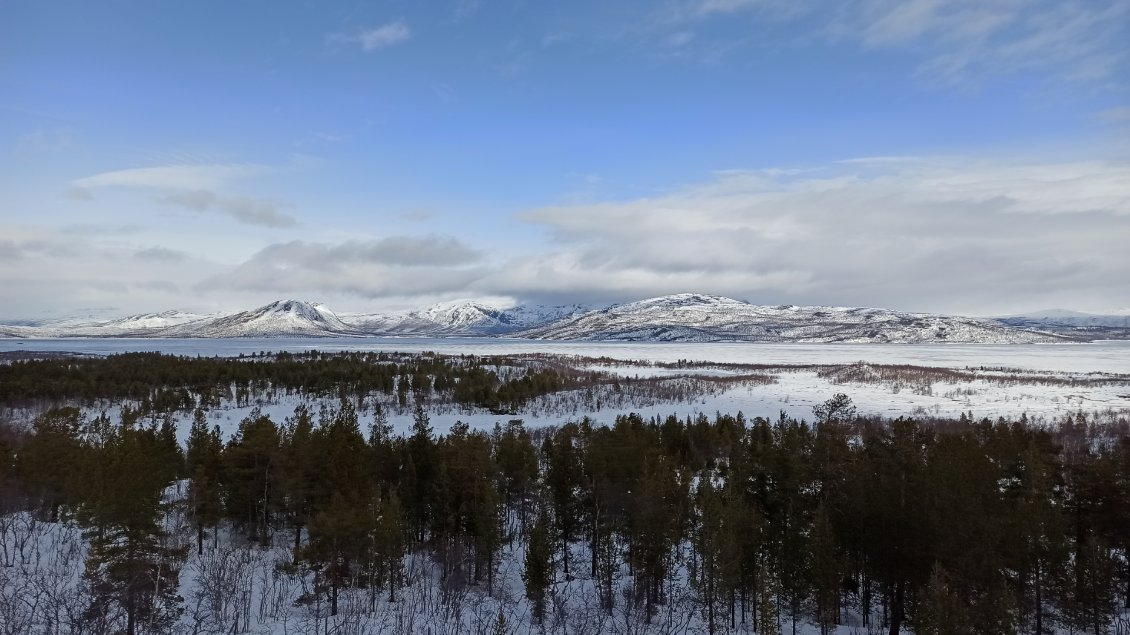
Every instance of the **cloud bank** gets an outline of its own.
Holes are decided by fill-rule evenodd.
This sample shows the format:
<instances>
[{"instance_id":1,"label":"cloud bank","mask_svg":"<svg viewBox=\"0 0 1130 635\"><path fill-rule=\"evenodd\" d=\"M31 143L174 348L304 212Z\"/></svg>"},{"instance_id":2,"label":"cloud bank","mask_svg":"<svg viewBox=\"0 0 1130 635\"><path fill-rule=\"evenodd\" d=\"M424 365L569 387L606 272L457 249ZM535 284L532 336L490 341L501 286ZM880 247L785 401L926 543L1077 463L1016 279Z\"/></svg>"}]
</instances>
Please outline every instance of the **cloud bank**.
<instances>
[{"instance_id":1,"label":"cloud bank","mask_svg":"<svg viewBox=\"0 0 1130 635\"><path fill-rule=\"evenodd\" d=\"M489 295L553 301L613 301L683 291L719 293L767 303L845 304L971 313L1022 310L1059 305L1093 309L1118 305L1130 296L1130 253L1123 247L1130 218L1130 163L1110 161L1039 164L979 162L958 158L866 158L805 170L739 170L717 174L714 179L650 198L547 207L523 213L519 220L545 228L551 240L538 256L485 258L482 252L455 239L434 236L389 238L369 243L282 242L259 251L230 274L210 280L207 284L283 294L330 289L367 298L414 295Z\"/></svg>"},{"instance_id":2,"label":"cloud bank","mask_svg":"<svg viewBox=\"0 0 1130 635\"><path fill-rule=\"evenodd\" d=\"M1125 306L1130 295L1130 252L1125 246L1130 218L1130 161L1102 160L1048 163L973 160L963 157L872 157L819 166L725 171L699 182L643 198L572 203L527 210L514 220L533 229L533 242L489 249L443 232L441 219L429 220L430 233L389 235L368 239L333 240L333 232L298 240L246 242L246 255L225 251L226 264L196 253L188 242L146 243L149 235L7 227L0 245L0 299L9 305L55 306L63 298L94 302L105 293L130 299L131 306L151 310L183 305L178 289L192 289L193 309L237 308L286 296L326 300L343 310L377 310L391 303L401 306L442 299L491 296L542 302L612 302L686 291L717 293L761 303L832 304L971 314L1005 314L1054 307L1099 311ZM168 190L165 203L249 217L242 220L277 226L274 209L203 190ZM223 186L213 178L172 179L160 172L147 182ZM94 180L138 182L137 174Z\"/></svg>"}]
</instances>

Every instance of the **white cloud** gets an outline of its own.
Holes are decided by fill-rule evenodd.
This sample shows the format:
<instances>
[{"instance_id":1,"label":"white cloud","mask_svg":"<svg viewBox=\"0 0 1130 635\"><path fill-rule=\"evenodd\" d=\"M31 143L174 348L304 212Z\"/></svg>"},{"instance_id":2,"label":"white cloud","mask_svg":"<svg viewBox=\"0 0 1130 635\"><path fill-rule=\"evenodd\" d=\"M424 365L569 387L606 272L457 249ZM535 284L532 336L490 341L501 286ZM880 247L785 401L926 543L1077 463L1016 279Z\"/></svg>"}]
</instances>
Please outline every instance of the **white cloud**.
<instances>
[{"instance_id":1,"label":"white cloud","mask_svg":"<svg viewBox=\"0 0 1130 635\"><path fill-rule=\"evenodd\" d=\"M76 188L91 189L103 187L137 187L194 190L209 190L216 189L233 180L268 172L267 166L252 164L200 164L198 165L168 165L110 171L75 180L71 185Z\"/></svg>"},{"instance_id":2,"label":"white cloud","mask_svg":"<svg viewBox=\"0 0 1130 635\"><path fill-rule=\"evenodd\" d=\"M364 51L369 52L390 47L408 40L412 37L412 32L406 23L402 20L397 20L389 23L350 34L334 34L331 39L340 42L356 44Z\"/></svg>"},{"instance_id":3,"label":"white cloud","mask_svg":"<svg viewBox=\"0 0 1130 635\"><path fill-rule=\"evenodd\" d=\"M234 269L201 285L279 295L335 293L370 298L477 294L554 301L614 301L682 291L712 292L768 303L867 305L961 313L1013 312L1054 305L1091 309L1111 305L1110 298L1130 296L1130 254L1124 248L1126 222L1130 222L1130 163L1097 160L1068 163L992 162L961 158L884 157L858 159L810 169L735 170L661 196L628 201L588 202L535 209L521 219L548 228L552 239L535 256L498 255L487 261L482 251L455 239L435 236L404 236L364 242L318 243L299 241L268 246Z\"/></svg>"},{"instance_id":4,"label":"white cloud","mask_svg":"<svg viewBox=\"0 0 1130 635\"><path fill-rule=\"evenodd\" d=\"M603 297L697 290L772 302L867 304L909 309L974 312L1014 307L1028 309L1051 302L1076 306L1107 306L1110 298L1130 295L1130 253L1121 246L1130 217L1130 164L1102 161L1053 164L1004 163L958 159L888 159L855 161L803 172L771 170L735 171L721 174L714 180L656 198L544 208L527 213L526 220L549 227L560 245L555 252L505 269L479 284L486 290L519 296L584 294Z\"/></svg>"},{"instance_id":5,"label":"white cloud","mask_svg":"<svg viewBox=\"0 0 1130 635\"><path fill-rule=\"evenodd\" d=\"M85 231L54 230L6 225L0 227L0 234L12 240L0 240L0 306L5 307L3 317L10 318L67 314L79 307L112 305L117 307L108 317L120 314L185 307L186 302L199 303L196 308L205 309L216 297L186 296L178 290L185 281L213 274L221 270L217 265L169 246L156 244L147 238L132 235L127 240L121 232L103 233L96 228Z\"/></svg>"},{"instance_id":6,"label":"white cloud","mask_svg":"<svg viewBox=\"0 0 1130 635\"><path fill-rule=\"evenodd\" d=\"M426 235L422 236L395 236L369 241L349 241L334 244L300 241L273 244L257 252L233 270L204 280L198 287L203 290L232 289L286 295L323 295L327 293L346 294L367 298L454 293L463 290L487 273L479 264L482 253L452 237Z\"/></svg>"},{"instance_id":7,"label":"white cloud","mask_svg":"<svg viewBox=\"0 0 1130 635\"><path fill-rule=\"evenodd\" d=\"M235 180L269 173L273 169L266 166L253 164L189 164L146 167L105 172L71 182L64 195L75 200L93 200L93 190L104 188L135 188L161 191L160 202L200 212L212 210L230 217L242 223L270 227L289 227L298 223L294 217L282 211L287 204L268 199L234 195L222 195L215 191Z\"/></svg>"},{"instance_id":8,"label":"white cloud","mask_svg":"<svg viewBox=\"0 0 1130 635\"><path fill-rule=\"evenodd\" d=\"M198 302L230 308L284 296L389 299L482 295L553 301L615 301L682 291L712 292L767 303L866 305L929 311L1006 314L1056 306L1092 311L1122 305L1130 294L1130 251L1124 247L1130 215L1130 162L1099 159L1061 163L970 159L965 157L867 157L820 166L728 171L660 195L632 200L585 200L527 211L519 220L546 229L547 241L511 250L486 250L460 239L438 235L395 236L371 240L307 240L275 243L244 257L237 246L223 256L237 259L228 266L177 257L193 243L178 236L152 241L135 233L30 232L0 227L0 301L49 308L69 298L88 303L108 292L151 310L179 300L161 289L193 289ZM161 192L186 208L221 212L229 196L205 191L172 189ZM117 292L104 287L108 279L122 286Z\"/></svg>"}]
</instances>

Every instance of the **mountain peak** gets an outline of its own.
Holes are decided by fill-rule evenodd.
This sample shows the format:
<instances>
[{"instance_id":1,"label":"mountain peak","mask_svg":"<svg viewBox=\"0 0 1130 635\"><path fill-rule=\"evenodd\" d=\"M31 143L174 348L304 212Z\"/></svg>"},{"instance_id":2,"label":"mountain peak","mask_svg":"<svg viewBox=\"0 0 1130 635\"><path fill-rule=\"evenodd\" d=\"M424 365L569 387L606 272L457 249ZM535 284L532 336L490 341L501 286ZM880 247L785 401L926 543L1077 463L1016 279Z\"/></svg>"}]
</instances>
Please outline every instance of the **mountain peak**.
<instances>
[{"instance_id":1,"label":"mountain peak","mask_svg":"<svg viewBox=\"0 0 1130 635\"><path fill-rule=\"evenodd\" d=\"M731 305L749 305L746 302L723 296L695 293L680 293L653 297L633 302L615 306L636 308L643 307L685 307Z\"/></svg>"},{"instance_id":2,"label":"mountain peak","mask_svg":"<svg viewBox=\"0 0 1130 635\"><path fill-rule=\"evenodd\" d=\"M657 341L853 342L890 342L921 343L938 342L1009 343L1061 341L1057 336L1014 329L993 321L948 316L907 313L882 309L783 305L779 306L761 306L721 296L687 293L656 297L587 313L521 332L518 336L539 339L566 340Z\"/></svg>"},{"instance_id":3,"label":"mountain peak","mask_svg":"<svg viewBox=\"0 0 1130 635\"><path fill-rule=\"evenodd\" d=\"M874 308L799 306L761 306L723 296L681 292L598 309L581 305L521 305L502 308L489 300L463 300L437 304L412 311L339 316L325 305L297 299L281 299L251 310L219 316L204 316L175 312L148 314L78 328L71 326L14 328L0 337L181 337L204 338L248 337L389 336L456 337L507 336L540 339L644 341L859 342L894 342L917 343L941 342L1006 343L1061 341L1115 333L1116 329L1130 330L1130 318L1099 319L1094 316L1050 319L993 320L910 313ZM1081 328L1060 334L1047 326L1063 322Z\"/></svg>"}]
</instances>

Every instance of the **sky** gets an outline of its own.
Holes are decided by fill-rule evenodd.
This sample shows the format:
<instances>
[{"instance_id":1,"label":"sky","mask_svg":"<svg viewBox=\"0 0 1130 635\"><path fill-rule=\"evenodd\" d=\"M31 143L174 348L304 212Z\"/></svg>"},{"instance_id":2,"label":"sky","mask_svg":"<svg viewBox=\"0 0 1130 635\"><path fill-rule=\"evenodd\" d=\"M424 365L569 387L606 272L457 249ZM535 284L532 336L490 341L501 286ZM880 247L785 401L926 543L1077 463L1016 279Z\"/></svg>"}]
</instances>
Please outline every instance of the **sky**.
<instances>
[{"instance_id":1,"label":"sky","mask_svg":"<svg viewBox=\"0 0 1130 635\"><path fill-rule=\"evenodd\" d=\"M371 312L474 298L496 302L603 304L679 292L719 294L761 304L865 306L972 315L1001 315L1056 308L1106 313L1130 308L1130 46L1130 0L570 0L450 0L366 2L275 0L0 0L0 318L11 320L82 314L114 316L174 308L202 312L244 310L284 297L323 302L339 312Z\"/></svg>"}]
</instances>

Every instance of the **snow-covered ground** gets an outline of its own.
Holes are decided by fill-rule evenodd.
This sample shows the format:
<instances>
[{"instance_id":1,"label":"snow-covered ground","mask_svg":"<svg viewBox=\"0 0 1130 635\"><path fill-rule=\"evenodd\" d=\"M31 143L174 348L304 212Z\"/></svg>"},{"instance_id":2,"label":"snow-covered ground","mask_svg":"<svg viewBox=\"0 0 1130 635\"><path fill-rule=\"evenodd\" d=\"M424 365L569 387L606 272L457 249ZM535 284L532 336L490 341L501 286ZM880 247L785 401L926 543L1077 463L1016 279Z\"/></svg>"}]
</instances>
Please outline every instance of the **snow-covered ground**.
<instances>
[{"instance_id":1,"label":"snow-covered ground","mask_svg":"<svg viewBox=\"0 0 1130 635\"><path fill-rule=\"evenodd\" d=\"M723 384L693 398L649 399L611 393L596 397L566 393L535 400L515 415L497 415L481 410L440 406L428 408L435 431L446 432L457 420L484 429L517 417L532 426L555 424L588 416L600 423L611 423L617 415L633 412L658 417L741 412L748 417L776 418L781 410L794 417L811 419L813 406L840 392L849 395L860 413L894 417L905 415L955 417L970 411L977 417L1020 417L1048 421L1081 411L1130 413L1130 341L1059 345L860 345L629 343L582 343L484 339L352 339L126 340L99 339L27 342L25 350L71 351L98 354L150 350L182 355L229 356L267 351L344 350L421 352L430 351L446 354L499 354L544 353L625 360L591 367L626 377L721 376L749 371L721 368L672 369L646 365L684 360L737 364L796 365L870 363L964 369L1005 368L1039 372L1032 381L1000 382L988 379L1001 373L979 372L977 379L924 383L840 383L811 369L762 371L776 377L775 383ZM303 399L286 395L240 407L230 403L209 413L227 437L255 406L281 423ZM408 431L412 422L412 408L388 412L396 431ZM1102 383L1046 383L1039 378L1103 379L1122 374L1123 379ZM190 417L183 414L178 422L182 435L187 435ZM361 410L363 430L372 422L372 411ZM15 342L0 342L0 350L21 350Z\"/></svg>"},{"instance_id":2,"label":"snow-covered ground","mask_svg":"<svg viewBox=\"0 0 1130 635\"><path fill-rule=\"evenodd\" d=\"M234 355L283 350L433 351L448 354L509 354L534 353L611 358L622 362L579 361L580 366L629 378L665 378L678 383L689 375L707 378L743 375L750 370L721 366L673 368L648 364L688 360L721 364L761 364L782 366L757 371L774 377L773 383L701 383L693 397L658 399L622 391L560 393L535 400L514 416L438 404L428 409L435 432L446 433L457 420L485 429L518 417L531 426L554 424L587 416L605 424L630 411L652 416L734 413L775 418L779 412L811 420L813 406L840 392L849 395L861 414L948 416L970 411L977 417L1020 416L1047 421L1078 411L1130 414L1130 342L1059 345L848 345L579 343L452 339L97 340L0 342L0 350L53 350L101 354L147 350L186 355ZM199 556L191 549L180 576L185 611L177 625L181 632L227 632L238 619L240 633L492 633L503 615L506 633L535 632L520 577L523 545L519 542L504 550L493 590L480 585L446 587L438 582L434 564L422 553L405 559L410 584L394 604L364 589L343 592L341 615L329 618L326 605L297 602L311 589L312 576L276 568L290 560L290 537L280 534L272 548L248 547L226 531ZM29 596L65 611L80 608L84 544L75 525L41 523L22 513L0 517L0 605L15 607L8 620L31 618L23 609ZM686 561L680 561L666 585L668 601L649 625L623 596L633 579L623 570L617 578L618 602L611 616L601 611L583 549L576 548L572 579L558 574L551 602L548 632L595 633L703 633L707 630L686 582ZM1009 371L979 371L971 378L952 380L841 382L844 375L788 365L853 364L862 360L874 364L901 364L945 368L1027 369L1025 381L1000 381ZM228 402L208 415L228 438L255 407L281 424L299 403L311 403L299 395L281 395L240 406ZM845 624L834 631L837 635L864 634L856 607L848 607ZM190 529L175 515L166 520L174 539L191 545ZM412 422L411 404L388 417L398 432L407 432ZM363 431L375 420L370 398L359 411ZM187 437L191 415L177 418L182 442ZM807 622L798 625L797 634L812 635L819 631ZM44 631L45 623L28 621L24 632ZM747 626L723 632L749 632ZM781 632L792 631L786 618ZM107 411L116 420L116 406Z\"/></svg>"},{"instance_id":3,"label":"snow-covered ground","mask_svg":"<svg viewBox=\"0 0 1130 635\"><path fill-rule=\"evenodd\" d=\"M890 344L704 343L634 342L581 342L480 338L308 338L152 339L77 338L32 340L0 339L0 351L67 351L94 354L151 351L180 355L231 356L268 351L389 351L414 352L429 351L445 354L505 355L527 353L540 353L665 362L681 360L758 364L807 364L865 362L946 367L1003 367L1053 371L1130 373L1130 341L1107 341L1061 344L932 344L928 345Z\"/></svg>"},{"instance_id":4,"label":"snow-covered ground","mask_svg":"<svg viewBox=\"0 0 1130 635\"><path fill-rule=\"evenodd\" d=\"M555 425L587 416L598 423L612 424L616 416L635 412L647 417L665 417L673 414L682 419L703 413L712 419L718 412L774 419L783 411L795 418L812 419L812 408L840 392L849 396L861 414L889 417L907 416L956 417L971 411L975 417L1018 417L1025 413L1030 420L1050 422L1075 413L1130 413L1130 383L1083 387L1066 385L1001 384L984 380L933 383L930 390L866 383L835 384L811 371L776 373L777 383L732 386L688 401L616 400L614 395L601 400L598 408L582 395L561 394L536 400L515 415L496 415L486 411L440 406L429 407L430 422L437 433L447 433L455 422L462 421L475 428L488 429L513 419L522 419L527 426ZM225 438L236 432L239 422L257 408L281 424L304 399L294 394L270 401L238 407L230 404L209 413L211 423L220 426ZM388 414L396 433L407 433L413 423L412 409ZM178 432L185 441L191 421L190 413L178 417ZM362 429L367 431L374 418L373 411L362 411L359 416Z\"/></svg>"},{"instance_id":5,"label":"snow-covered ground","mask_svg":"<svg viewBox=\"0 0 1130 635\"><path fill-rule=\"evenodd\" d=\"M284 635L342 633L357 635L492 633L649 634L705 635L709 628L688 578L689 545L677 547L672 570L663 584L665 601L649 620L642 608L627 600L633 581L624 565L615 576L615 605L610 613L601 608L597 583L589 574L588 553L580 544L571 546L571 575L557 574L548 597L544 627L534 624L521 577L525 549L520 540L502 548L492 587L454 576L441 583L437 565L423 552L404 557L404 586L397 590L396 602L389 602L387 590L342 589L338 616L331 616L325 594L310 602L314 574L290 567L292 534L278 532L271 547L251 546L224 526L206 541L203 555L193 549L193 529L181 512L175 510L163 519L168 544L186 548L188 554L180 569L178 594L184 601L172 633ZM82 579L88 546L75 522L45 523L24 512L0 516L0 616L4 633L65 633L90 602L89 588ZM845 606L843 624L830 630L831 635L867 634L856 606ZM726 617L719 617L718 633L750 633L752 615L735 614L735 628L729 629ZM815 635L820 629L802 617L794 631L799 635ZM783 605L780 633L794 632Z\"/></svg>"}]
</instances>

